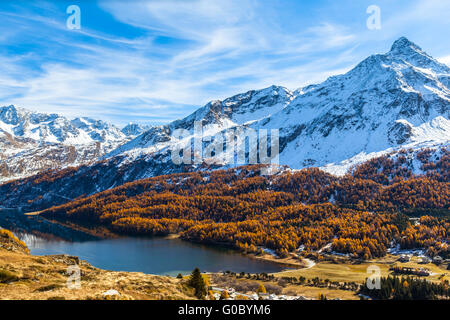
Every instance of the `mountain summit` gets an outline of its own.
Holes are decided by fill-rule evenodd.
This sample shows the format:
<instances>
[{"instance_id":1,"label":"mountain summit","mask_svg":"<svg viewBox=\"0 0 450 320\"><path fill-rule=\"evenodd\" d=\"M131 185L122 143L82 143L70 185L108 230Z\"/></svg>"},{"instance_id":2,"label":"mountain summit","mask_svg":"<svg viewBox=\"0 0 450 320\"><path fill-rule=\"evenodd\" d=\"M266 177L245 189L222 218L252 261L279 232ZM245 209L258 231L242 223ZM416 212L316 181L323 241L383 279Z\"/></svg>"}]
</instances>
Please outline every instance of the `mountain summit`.
<instances>
[{"instance_id":1,"label":"mountain summit","mask_svg":"<svg viewBox=\"0 0 450 320\"><path fill-rule=\"evenodd\" d=\"M445 144L449 142L449 113L450 91L449 87L450 71L446 65L440 63L427 54L418 46L403 36L395 41L388 53L369 56L346 74L331 77L322 83L305 87L292 92L285 88L274 86L264 89L240 94L222 101L213 101L184 119L175 121L165 126L154 128L112 152L111 155L121 155L130 160L142 157L147 158L167 153L172 142L170 136L173 131L180 128L192 131L194 121L202 121L209 135L213 135L228 128L249 127L255 129L278 129L280 133L280 163L295 168L319 166L336 173L344 173L352 165L378 154L397 150L402 147L415 148Z\"/></svg>"},{"instance_id":2,"label":"mountain summit","mask_svg":"<svg viewBox=\"0 0 450 320\"><path fill-rule=\"evenodd\" d=\"M0 167L0 181L18 177L28 176L48 169L92 163L96 161L102 156L141 133L123 132L114 125L102 121L84 117L71 120L57 114L48 114L35 112L12 105L0 107Z\"/></svg>"},{"instance_id":3,"label":"mountain summit","mask_svg":"<svg viewBox=\"0 0 450 320\"><path fill-rule=\"evenodd\" d=\"M442 126L436 127L436 123L448 123L450 109L449 68L435 60L406 38L399 38L388 53L370 56L346 74L332 77L320 84L311 86L301 92L286 108L264 120L254 124L254 128L280 128L283 148L280 157L280 162L296 169L311 165L316 166L336 165L344 161L350 165L356 162L347 160L356 156L361 161L369 154L377 153L402 147L415 147L445 143L449 142L449 133Z\"/></svg>"},{"instance_id":4,"label":"mountain summit","mask_svg":"<svg viewBox=\"0 0 450 320\"><path fill-rule=\"evenodd\" d=\"M393 55L403 54L407 54L413 52L422 52L422 49L417 45L409 40L405 37L401 37L395 41L392 46L390 52Z\"/></svg>"}]
</instances>

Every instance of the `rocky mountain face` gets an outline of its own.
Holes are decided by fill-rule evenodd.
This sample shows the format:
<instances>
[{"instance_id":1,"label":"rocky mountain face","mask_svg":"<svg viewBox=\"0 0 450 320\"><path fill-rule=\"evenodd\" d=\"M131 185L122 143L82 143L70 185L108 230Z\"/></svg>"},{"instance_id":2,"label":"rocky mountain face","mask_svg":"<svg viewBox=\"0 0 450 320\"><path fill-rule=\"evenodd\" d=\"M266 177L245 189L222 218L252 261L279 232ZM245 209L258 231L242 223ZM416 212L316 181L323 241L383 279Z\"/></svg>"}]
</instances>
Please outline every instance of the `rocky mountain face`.
<instances>
[{"instance_id":1,"label":"rocky mountain face","mask_svg":"<svg viewBox=\"0 0 450 320\"><path fill-rule=\"evenodd\" d=\"M130 123L122 129L121 132L127 136L137 136L150 129L151 127L152 126L139 124L134 123Z\"/></svg>"},{"instance_id":2,"label":"rocky mountain face","mask_svg":"<svg viewBox=\"0 0 450 320\"><path fill-rule=\"evenodd\" d=\"M404 149L411 153L427 148L437 150L450 145L450 68L434 59L406 38L399 38L388 53L370 56L345 74L332 77L320 84L307 86L292 92L285 88L276 86L237 95L222 101L212 101L185 118L162 126L153 127L125 143L101 150L101 162L75 169L67 169L64 174L53 172L14 182L15 190L23 190L15 199L19 204L30 199L23 195L38 183L44 183L33 197L40 196L41 206L63 202L65 197L71 198L104 190L134 180L169 173L239 165L213 161L179 165L172 162L171 153L174 146L188 146L199 133L194 131L195 123L201 123L204 140L213 141L211 137L220 134L225 137L230 130L262 129L279 130L279 163L295 169L316 166L335 174L343 174L354 165L384 154L392 156ZM17 134L20 130L3 130L5 145L12 149L19 148L31 138L29 134ZM92 183L73 184L80 176L91 176ZM179 139L173 135L176 129L184 129L188 136ZM113 137L112 133L102 135L96 128L94 137ZM0 186L0 195L11 189L11 186ZM44 177L54 176L51 184L45 184ZM45 191L49 188L58 190L57 196ZM52 133L49 137L56 139L65 135ZM136 132L132 127L118 133ZM72 130L80 130L81 124L74 125ZM212 142L203 142L203 151ZM88 136L92 139L91 131L82 131ZM69 131L66 139L70 140L73 134ZM248 161L249 145L244 159ZM69 151L60 151L65 156ZM239 142L233 140L230 146ZM227 151L235 149L227 147Z\"/></svg>"},{"instance_id":3,"label":"rocky mountain face","mask_svg":"<svg viewBox=\"0 0 450 320\"><path fill-rule=\"evenodd\" d=\"M450 110L449 68L435 60L405 38L399 38L388 53L370 56L346 74L332 77L320 84L301 89L296 97L285 109L253 125L257 127L268 128L280 128L281 146L280 162L295 168L307 166L324 166L328 164L336 164L356 156L360 157L392 148L431 146L450 142L449 120Z\"/></svg>"},{"instance_id":4,"label":"rocky mountain face","mask_svg":"<svg viewBox=\"0 0 450 320\"><path fill-rule=\"evenodd\" d=\"M254 90L228 98L223 101L218 100L212 101L192 114L183 119L174 121L166 125L152 128L128 143L123 145L111 152L108 156L125 155L130 159L134 159L140 156L144 156L158 152L163 151L167 152L173 144L178 142L173 136L175 130L180 129L186 130L193 134L195 122L200 122L202 126L204 136L211 136L230 128L234 128L237 126L247 126L252 123L265 119L269 116L283 109L291 102L294 97L294 93L283 87L277 86L272 86L268 88L260 90Z\"/></svg>"},{"instance_id":5,"label":"rocky mountain face","mask_svg":"<svg viewBox=\"0 0 450 320\"><path fill-rule=\"evenodd\" d=\"M134 131L121 130L115 126L102 121L88 118L77 118L72 121L61 115L37 113L13 105L0 108L0 182L15 178L28 176L49 169L63 168L69 166L75 166L95 162L102 156L139 134L136 127Z\"/></svg>"}]
</instances>

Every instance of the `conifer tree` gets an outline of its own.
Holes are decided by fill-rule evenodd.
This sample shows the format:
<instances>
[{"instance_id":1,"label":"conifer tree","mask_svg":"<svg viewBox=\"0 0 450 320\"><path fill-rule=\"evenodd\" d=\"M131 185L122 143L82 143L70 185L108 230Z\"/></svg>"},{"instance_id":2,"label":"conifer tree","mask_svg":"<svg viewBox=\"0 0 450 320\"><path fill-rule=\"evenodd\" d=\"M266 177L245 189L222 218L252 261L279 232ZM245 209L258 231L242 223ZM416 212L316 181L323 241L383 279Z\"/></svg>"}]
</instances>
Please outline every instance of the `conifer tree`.
<instances>
[{"instance_id":1,"label":"conifer tree","mask_svg":"<svg viewBox=\"0 0 450 320\"><path fill-rule=\"evenodd\" d=\"M189 280L189 286L191 286L195 291L195 296L200 299L202 299L206 296L207 292L207 289L199 268L195 268L193 271Z\"/></svg>"}]
</instances>

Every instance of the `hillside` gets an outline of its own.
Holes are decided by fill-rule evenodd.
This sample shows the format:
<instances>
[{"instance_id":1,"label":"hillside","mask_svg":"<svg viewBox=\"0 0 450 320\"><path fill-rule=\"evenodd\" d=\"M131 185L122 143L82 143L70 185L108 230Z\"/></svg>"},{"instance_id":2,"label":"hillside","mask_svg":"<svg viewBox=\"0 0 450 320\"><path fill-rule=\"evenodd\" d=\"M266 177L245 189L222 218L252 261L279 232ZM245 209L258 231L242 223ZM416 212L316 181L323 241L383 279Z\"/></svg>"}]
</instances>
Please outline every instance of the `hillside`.
<instances>
[{"instance_id":1,"label":"hillside","mask_svg":"<svg viewBox=\"0 0 450 320\"><path fill-rule=\"evenodd\" d=\"M449 152L444 149L435 154L431 149L418 154L414 158L398 157L395 161L386 156L374 159L353 169L352 173L339 178L316 168L292 172L288 170L271 176L261 175L262 166L249 166L232 169L167 175L137 181L45 210L40 214L44 217L64 221L107 227L116 232L131 235L161 235L178 233L185 239L198 242L226 244L247 252L259 253L265 248L276 251L278 255L285 256L296 253L301 247L302 254L319 253L325 248L330 251L365 259L383 256L398 245L403 249L422 249L429 256L441 255L448 258L449 252L448 245L450 238L450 184L448 180ZM420 161L426 174L416 176L408 167L408 163ZM410 222L409 217L421 218L417 223Z\"/></svg>"},{"instance_id":2,"label":"hillside","mask_svg":"<svg viewBox=\"0 0 450 320\"><path fill-rule=\"evenodd\" d=\"M75 300L131 300L162 299L166 300L175 299L194 299L192 291L181 280L171 277L149 275L141 273L121 272L114 272L98 269L76 257L64 255L46 256L33 256L28 254L28 250L25 245L6 230L0 229L0 299L25 300ZM69 289L66 284L69 276L67 269L75 264L80 267L81 277L81 289ZM110 291L115 290L118 294Z\"/></svg>"}]
</instances>

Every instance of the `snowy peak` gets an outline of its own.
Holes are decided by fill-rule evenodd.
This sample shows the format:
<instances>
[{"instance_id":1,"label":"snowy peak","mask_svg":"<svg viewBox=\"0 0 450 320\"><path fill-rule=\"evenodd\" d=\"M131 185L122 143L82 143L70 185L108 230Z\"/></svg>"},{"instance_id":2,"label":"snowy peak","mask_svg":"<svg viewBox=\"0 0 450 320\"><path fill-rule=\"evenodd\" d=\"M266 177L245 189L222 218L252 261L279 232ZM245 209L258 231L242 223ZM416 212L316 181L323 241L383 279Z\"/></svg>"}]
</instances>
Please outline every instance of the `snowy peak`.
<instances>
[{"instance_id":1,"label":"snowy peak","mask_svg":"<svg viewBox=\"0 0 450 320\"><path fill-rule=\"evenodd\" d=\"M364 60L346 74L331 77L321 84L313 85L297 90L298 94L288 106L279 112L272 115L267 119L254 124L255 128L262 128L280 129L281 163L296 168L308 166L321 166L331 163L341 162L358 154L378 152L405 144L412 145L427 143L444 143L449 141L448 121L450 109L449 68L429 56L418 46L403 37L394 42L389 53L373 55Z\"/></svg>"},{"instance_id":2,"label":"snowy peak","mask_svg":"<svg viewBox=\"0 0 450 320\"><path fill-rule=\"evenodd\" d=\"M49 169L61 169L66 167L92 163L98 160L105 154L116 148L120 145L130 140L119 128L105 122L88 118L79 118L71 120L59 115L34 112L11 105L4 107L0 107L0 181L27 176Z\"/></svg>"},{"instance_id":3,"label":"snowy peak","mask_svg":"<svg viewBox=\"0 0 450 320\"><path fill-rule=\"evenodd\" d=\"M394 56L406 56L413 55L418 53L421 54L425 54L419 46L409 40L405 37L400 37L399 39L394 42L389 53L390 54Z\"/></svg>"},{"instance_id":4,"label":"snowy peak","mask_svg":"<svg viewBox=\"0 0 450 320\"><path fill-rule=\"evenodd\" d=\"M121 146L106 156L111 157L124 152L133 157L163 149L169 145L172 139L171 134L178 129L183 129L188 131L193 134L194 126L194 122L201 122L203 127L203 132L210 136L229 128L249 124L263 119L282 110L291 102L294 97L294 93L283 87L279 86L273 86L259 90L253 90L233 96L224 100L215 100L211 101L190 115L182 119L174 121L166 125L151 128L131 141Z\"/></svg>"},{"instance_id":5,"label":"snowy peak","mask_svg":"<svg viewBox=\"0 0 450 320\"><path fill-rule=\"evenodd\" d=\"M127 136L133 137L137 136L150 129L152 127L149 125L145 125L133 123L130 123L127 125L121 130L123 134L124 134Z\"/></svg>"},{"instance_id":6,"label":"snowy peak","mask_svg":"<svg viewBox=\"0 0 450 320\"><path fill-rule=\"evenodd\" d=\"M393 44L390 51L384 56L394 61L398 61L401 60L401 62L417 67L424 69L428 68L433 70L434 74L449 73L450 69L446 65L439 62L431 56L429 55L420 47L406 38L402 37L397 40Z\"/></svg>"},{"instance_id":7,"label":"snowy peak","mask_svg":"<svg viewBox=\"0 0 450 320\"><path fill-rule=\"evenodd\" d=\"M13 125L17 124L20 120L21 116L18 109L13 105L9 105L11 106L5 106L0 108L0 120L7 124L11 124Z\"/></svg>"},{"instance_id":8,"label":"snowy peak","mask_svg":"<svg viewBox=\"0 0 450 320\"><path fill-rule=\"evenodd\" d=\"M59 115L53 114L34 113L28 110L13 105L8 106L0 107L0 121L6 124L11 125L18 125L22 122L28 122L32 124L36 124L40 122L53 120L59 117L57 116Z\"/></svg>"},{"instance_id":9,"label":"snowy peak","mask_svg":"<svg viewBox=\"0 0 450 320\"><path fill-rule=\"evenodd\" d=\"M115 126L102 121L88 118L77 118L71 121L65 117L55 114L49 114L34 112L11 105L0 108L0 129L17 138L24 138L31 139L37 142L44 143L84 144L95 142L106 142L123 140L126 136Z\"/></svg>"},{"instance_id":10,"label":"snowy peak","mask_svg":"<svg viewBox=\"0 0 450 320\"><path fill-rule=\"evenodd\" d=\"M290 91L282 86L274 86L259 90L253 90L230 97L224 100L213 100L189 116L173 123L177 125L184 124L191 128L194 121L202 121L204 125L216 124L227 125L225 124L241 125L247 122L259 120L277 112L283 109L292 99L295 95Z\"/></svg>"},{"instance_id":11,"label":"snowy peak","mask_svg":"<svg viewBox=\"0 0 450 320\"><path fill-rule=\"evenodd\" d=\"M439 62L425 52L417 45L407 39L403 37L394 42L390 51L385 54L379 54L371 55L360 63L353 69L344 75L332 77L328 80L335 79L341 80L341 78L356 77L370 79L379 74L387 70L396 78L400 76L405 76L412 68L414 72L421 73L428 77L437 77L450 74L450 69L446 65ZM366 85L373 85L371 82ZM328 82L327 80L324 84Z\"/></svg>"},{"instance_id":12,"label":"snowy peak","mask_svg":"<svg viewBox=\"0 0 450 320\"><path fill-rule=\"evenodd\" d=\"M85 117L81 118L77 118L71 121L71 124L80 131L85 132L93 141L100 142L113 141L122 140L125 138L123 134L120 129L115 126L105 122L101 120L97 120Z\"/></svg>"}]
</instances>

